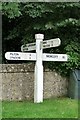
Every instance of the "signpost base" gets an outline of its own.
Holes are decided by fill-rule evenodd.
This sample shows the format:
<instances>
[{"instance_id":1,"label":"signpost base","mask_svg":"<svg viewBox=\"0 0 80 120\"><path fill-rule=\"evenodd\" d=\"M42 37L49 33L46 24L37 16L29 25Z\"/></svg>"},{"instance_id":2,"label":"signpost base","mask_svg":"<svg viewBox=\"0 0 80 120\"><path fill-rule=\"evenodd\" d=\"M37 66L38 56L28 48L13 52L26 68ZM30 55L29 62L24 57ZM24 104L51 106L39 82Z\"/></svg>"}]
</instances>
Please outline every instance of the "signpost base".
<instances>
[{"instance_id":1,"label":"signpost base","mask_svg":"<svg viewBox=\"0 0 80 120\"><path fill-rule=\"evenodd\" d=\"M36 63L35 68L35 75L34 88L34 103L39 103L43 102L43 66L41 65L38 66Z\"/></svg>"}]
</instances>

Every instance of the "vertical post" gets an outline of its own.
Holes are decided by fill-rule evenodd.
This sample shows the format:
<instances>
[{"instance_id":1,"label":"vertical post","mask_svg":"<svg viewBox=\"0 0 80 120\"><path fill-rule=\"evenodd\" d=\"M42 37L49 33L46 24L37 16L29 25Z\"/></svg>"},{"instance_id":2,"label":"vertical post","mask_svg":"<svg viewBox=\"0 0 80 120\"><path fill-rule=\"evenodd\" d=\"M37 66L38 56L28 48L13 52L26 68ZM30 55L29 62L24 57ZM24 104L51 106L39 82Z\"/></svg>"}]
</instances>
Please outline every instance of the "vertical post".
<instances>
[{"instance_id":1,"label":"vertical post","mask_svg":"<svg viewBox=\"0 0 80 120\"><path fill-rule=\"evenodd\" d=\"M42 34L37 34L35 35L36 43L36 59L35 70L35 74L34 87L34 103L38 103L43 102L43 71L42 58L42 51L41 44L44 38L44 35Z\"/></svg>"}]
</instances>

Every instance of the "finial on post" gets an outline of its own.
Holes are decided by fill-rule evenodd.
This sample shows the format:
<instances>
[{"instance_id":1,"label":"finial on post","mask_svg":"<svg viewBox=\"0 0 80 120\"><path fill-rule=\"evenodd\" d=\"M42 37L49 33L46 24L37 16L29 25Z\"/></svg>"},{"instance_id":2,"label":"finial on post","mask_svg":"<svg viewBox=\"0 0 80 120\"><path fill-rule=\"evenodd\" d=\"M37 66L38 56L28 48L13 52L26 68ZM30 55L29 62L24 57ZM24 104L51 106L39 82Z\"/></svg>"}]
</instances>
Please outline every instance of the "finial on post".
<instances>
[{"instance_id":1,"label":"finial on post","mask_svg":"<svg viewBox=\"0 0 80 120\"><path fill-rule=\"evenodd\" d=\"M44 34L35 34L35 38L36 40L43 39L44 39Z\"/></svg>"}]
</instances>

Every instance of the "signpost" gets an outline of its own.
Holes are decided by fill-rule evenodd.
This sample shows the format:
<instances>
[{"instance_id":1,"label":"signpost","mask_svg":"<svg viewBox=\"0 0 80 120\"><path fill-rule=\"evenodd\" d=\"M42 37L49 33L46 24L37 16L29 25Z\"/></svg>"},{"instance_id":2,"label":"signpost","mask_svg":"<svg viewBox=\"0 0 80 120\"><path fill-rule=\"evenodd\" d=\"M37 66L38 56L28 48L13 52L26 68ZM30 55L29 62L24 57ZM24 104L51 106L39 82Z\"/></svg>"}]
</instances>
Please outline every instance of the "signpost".
<instances>
[{"instance_id":1,"label":"signpost","mask_svg":"<svg viewBox=\"0 0 80 120\"><path fill-rule=\"evenodd\" d=\"M61 42L59 38L48 40L43 41L44 37L44 35L42 34L37 34L35 35L36 43L32 43L24 45L21 46L21 51L29 51L36 50L36 53L31 53L15 52L6 52L5 54L5 58L9 60L27 60L36 61L35 68L35 74L34 78L35 76L34 85L34 102L37 103L43 102L43 66L42 61L66 61L68 60L68 55L64 54L55 54L43 53L43 49L49 48L51 47L55 47L59 46Z\"/></svg>"}]
</instances>

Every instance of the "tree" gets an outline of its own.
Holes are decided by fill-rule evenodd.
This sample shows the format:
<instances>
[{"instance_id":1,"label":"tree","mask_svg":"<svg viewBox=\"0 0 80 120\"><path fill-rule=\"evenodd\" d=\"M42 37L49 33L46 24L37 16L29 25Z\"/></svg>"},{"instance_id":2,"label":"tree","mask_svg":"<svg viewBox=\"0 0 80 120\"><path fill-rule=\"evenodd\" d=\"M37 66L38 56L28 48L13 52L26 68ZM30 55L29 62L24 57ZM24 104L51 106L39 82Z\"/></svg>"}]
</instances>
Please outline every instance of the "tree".
<instances>
[{"instance_id":1,"label":"tree","mask_svg":"<svg viewBox=\"0 0 80 120\"><path fill-rule=\"evenodd\" d=\"M4 23L3 28L4 31L6 20L9 27L7 33L3 35L3 40L5 47L5 51L3 51L3 53L7 51L16 51L16 50L20 51L20 48L21 44L25 44L27 43L34 42L35 41L34 37L35 33L41 33L45 35L45 39L47 39L59 37L61 40L61 46L60 46L57 48L53 48L44 50L44 52L57 53L65 53L69 55L70 55L70 57L69 62L63 63L60 64L60 63L51 62L47 63L47 66L51 69L53 70L54 68L62 73L64 73L62 72L68 73L69 70L77 68L80 68L80 43L79 39L80 37L79 35L80 31L79 26L80 28L80 15L79 17L80 12L79 7L80 9L80 4L78 3L47 3L43 2L45 3L15 3L15 5L17 8L16 10L12 9L14 8L13 2L12 5L9 5L9 3L4 4L3 7L3 19ZM10 43L15 43L13 44L15 45L13 45L8 48L7 49L7 44L9 45ZM8 10L7 10L5 6L9 7L8 8ZM16 43L17 43L17 46L15 44ZM11 9L11 13L10 11ZM16 12L17 10L17 14ZM18 48L16 47L18 46Z\"/></svg>"}]
</instances>

